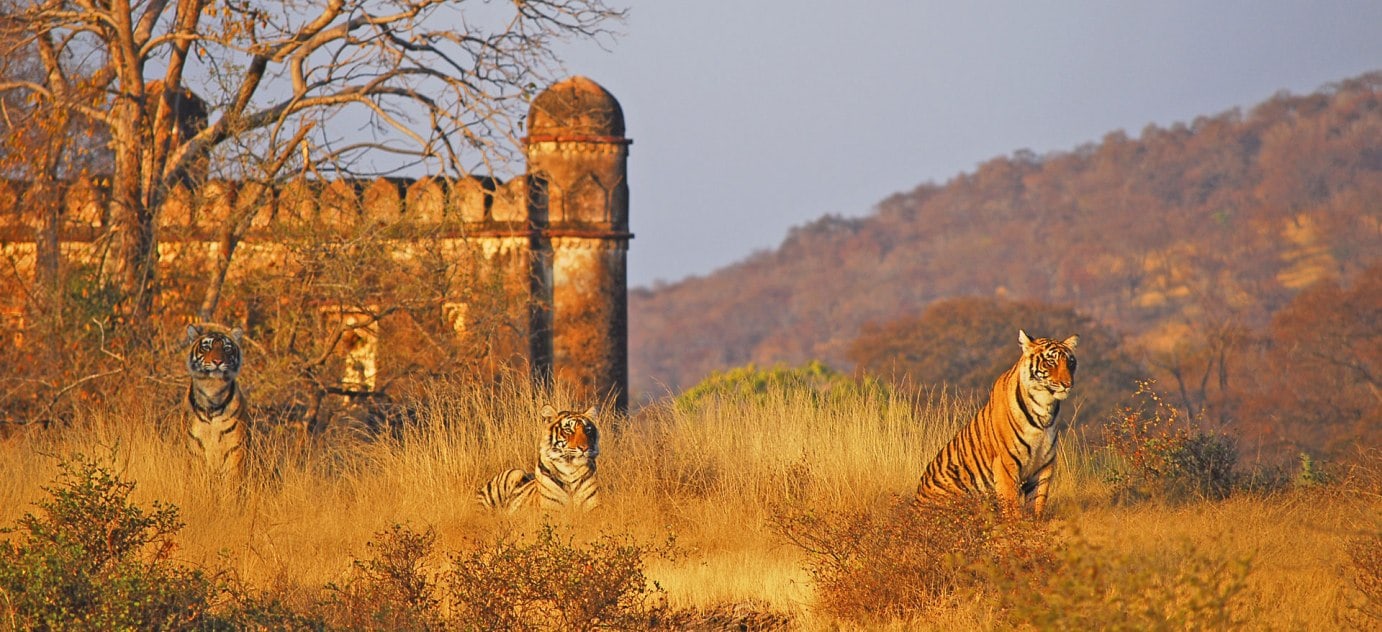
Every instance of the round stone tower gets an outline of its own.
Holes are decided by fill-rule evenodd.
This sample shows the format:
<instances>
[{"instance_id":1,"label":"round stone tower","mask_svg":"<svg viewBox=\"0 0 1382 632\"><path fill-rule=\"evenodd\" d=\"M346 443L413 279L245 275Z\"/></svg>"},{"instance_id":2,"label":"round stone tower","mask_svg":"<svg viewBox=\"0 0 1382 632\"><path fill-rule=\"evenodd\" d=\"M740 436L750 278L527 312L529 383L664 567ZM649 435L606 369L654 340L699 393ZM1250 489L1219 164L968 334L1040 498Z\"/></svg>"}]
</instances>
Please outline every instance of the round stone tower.
<instances>
[{"instance_id":1,"label":"round stone tower","mask_svg":"<svg viewBox=\"0 0 1382 632\"><path fill-rule=\"evenodd\" d=\"M550 328L551 347L545 350L534 344L533 358L550 357L552 376L563 385L575 388L580 397L611 398L620 412L628 408L627 283L626 258L629 241L627 164L628 148L623 113L618 101L605 89L588 78L576 76L555 84L533 99L527 121L528 135L525 141L530 219L541 236L534 292L539 298L533 317L534 329Z\"/></svg>"}]
</instances>

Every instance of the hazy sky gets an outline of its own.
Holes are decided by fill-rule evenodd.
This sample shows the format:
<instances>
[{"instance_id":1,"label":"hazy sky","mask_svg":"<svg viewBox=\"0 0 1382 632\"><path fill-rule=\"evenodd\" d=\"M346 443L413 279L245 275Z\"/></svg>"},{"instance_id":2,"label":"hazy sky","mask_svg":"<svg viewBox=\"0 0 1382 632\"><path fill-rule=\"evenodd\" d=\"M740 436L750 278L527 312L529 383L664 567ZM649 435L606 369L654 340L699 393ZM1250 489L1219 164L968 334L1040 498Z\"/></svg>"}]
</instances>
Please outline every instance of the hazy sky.
<instances>
[{"instance_id":1,"label":"hazy sky","mask_svg":"<svg viewBox=\"0 0 1382 632\"><path fill-rule=\"evenodd\" d=\"M1299 94L1382 67L1382 1L1182 1L990 2L755 0L656 1L634 3L622 37L607 50L576 45L564 53L570 72L590 77L610 90L623 104L630 138L631 227L630 285L638 286L703 274L780 243L789 228L828 214L865 215L886 196L929 182L941 183L987 160L1025 148L1040 153L1076 148L1120 129L1135 137L1149 124L1163 126L1258 103L1282 89Z\"/></svg>"}]
</instances>

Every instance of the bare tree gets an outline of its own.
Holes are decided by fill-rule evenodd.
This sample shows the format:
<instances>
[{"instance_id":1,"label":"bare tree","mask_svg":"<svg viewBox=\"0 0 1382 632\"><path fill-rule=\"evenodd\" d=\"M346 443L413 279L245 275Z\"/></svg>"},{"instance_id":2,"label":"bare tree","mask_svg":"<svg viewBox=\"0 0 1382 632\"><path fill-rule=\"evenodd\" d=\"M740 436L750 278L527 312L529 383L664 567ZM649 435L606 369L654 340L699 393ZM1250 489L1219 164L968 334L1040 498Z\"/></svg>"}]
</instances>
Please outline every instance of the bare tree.
<instances>
[{"instance_id":1,"label":"bare tree","mask_svg":"<svg viewBox=\"0 0 1382 632\"><path fill-rule=\"evenodd\" d=\"M0 5L0 56L37 59L37 72L0 75L0 97L24 102L39 116L76 116L110 141L109 210L114 269L108 281L119 290L120 308L133 324L145 322L153 304L157 243L155 214L172 189L205 166L220 175L264 182L307 173L325 177L363 176L411 166L460 174L509 158L526 98L558 69L554 45L564 38L607 38L610 24L624 15L599 0L517 0L511 4L453 0L347 0L262 2L251 0L39 0ZM189 91L200 95L207 113L205 126L186 126Z\"/></svg>"}]
</instances>

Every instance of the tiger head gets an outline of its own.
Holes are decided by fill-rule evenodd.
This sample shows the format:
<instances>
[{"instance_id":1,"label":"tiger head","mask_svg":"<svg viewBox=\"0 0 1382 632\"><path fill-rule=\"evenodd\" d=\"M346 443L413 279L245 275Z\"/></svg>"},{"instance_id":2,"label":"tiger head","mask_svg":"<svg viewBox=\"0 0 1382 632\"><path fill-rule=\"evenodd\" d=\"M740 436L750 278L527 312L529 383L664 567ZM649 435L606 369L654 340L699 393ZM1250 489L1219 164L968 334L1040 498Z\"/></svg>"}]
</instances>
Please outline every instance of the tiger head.
<instances>
[{"instance_id":1,"label":"tiger head","mask_svg":"<svg viewBox=\"0 0 1382 632\"><path fill-rule=\"evenodd\" d=\"M1073 352L1079 341L1078 335L1073 335L1062 341L1048 338L1030 338L1024 331L1019 330L1019 340L1027 367L1024 378L1029 390L1046 391L1053 400L1063 400L1068 397L1073 386L1073 376L1076 370L1077 362Z\"/></svg>"},{"instance_id":2,"label":"tiger head","mask_svg":"<svg viewBox=\"0 0 1382 632\"><path fill-rule=\"evenodd\" d=\"M189 347L187 362L188 371L194 379L217 379L225 381L235 380L241 368L242 357L240 343L243 331L238 328L228 330L215 324L188 325L187 332L187 343Z\"/></svg>"},{"instance_id":3,"label":"tiger head","mask_svg":"<svg viewBox=\"0 0 1382 632\"><path fill-rule=\"evenodd\" d=\"M596 408L592 406L584 412L566 411L558 411L550 405L545 405L541 410L541 416L549 421L542 448L550 458L567 460L594 459L599 455L599 433L593 421L597 413Z\"/></svg>"}]
</instances>

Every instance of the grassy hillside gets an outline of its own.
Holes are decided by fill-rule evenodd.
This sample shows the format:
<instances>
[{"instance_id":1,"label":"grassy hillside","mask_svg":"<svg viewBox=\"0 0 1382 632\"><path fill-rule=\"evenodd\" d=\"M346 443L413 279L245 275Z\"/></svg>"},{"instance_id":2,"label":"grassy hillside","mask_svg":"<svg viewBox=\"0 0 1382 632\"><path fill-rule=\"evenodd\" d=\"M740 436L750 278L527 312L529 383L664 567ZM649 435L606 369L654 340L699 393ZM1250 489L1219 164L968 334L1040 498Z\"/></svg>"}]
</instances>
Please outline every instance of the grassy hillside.
<instances>
[{"instance_id":1,"label":"grassy hillside","mask_svg":"<svg viewBox=\"0 0 1382 632\"><path fill-rule=\"evenodd\" d=\"M601 417L603 507L585 518L551 517L558 539L576 548L597 547L605 535L633 547L596 549L598 559L634 557L665 592L672 622L751 619L765 625L786 620L799 629L829 629L839 624L879 629L988 629L1026 620L1043 627L1069 626L1085 617L1112 617L1109 604L1129 595L1165 616L1189 616L1202 628L1311 629L1344 625L1364 598L1354 585L1360 571L1350 557L1350 545L1382 546L1382 472L1375 452L1325 484L1278 484L1250 492L1240 485L1225 499L1114 500L1111 456L1080 436L1066 437L1048 523L1016 523L1019 547L1002 556L1043 560L1046 566L1014 575L974 573L954 590L879 620L884 604L853 611L824 605L842 588L816 572L826 557L790 543L783 522L821 519L824 527L887 513L893 498L911 493L922 466L975 407L938 391L917 401L873 394L822 400L805 392L772 390L758 395L653 404L632 420ZM130 501L145 508L158 500L179 507L184 527L174 536L170 561L235 581L237 595L253 593L334 628L385 629L376 588L400 568L427 579L435 601L420 600L411 622L445 620L455 614L462 561L499 552L541 567L550 557L525 558L497 542L541 543L543 521L533 515L499 519L481 512L472 500L475 487L502 468L532 466L540 404L550 398L522 389L494 393L441 384L417 397L418 421L395 438L328 437L297 449L290 436L258 435L263 465L240 494L226 501L186 456L174 429L162 427L160 408L132 396L105 409L87 409L71 428L13 436L0 445L0 525L12 526L51 493L62 457L81 452L136 485ZM863 546L878 539L867 529L857 532L861 564L887 569L899 550ZM1002 598L1013 593L1059 605L1060 621L1040 619L1054 616ZM415 567L380 564L394 556L425 549ZM210 601L210 612L226 611L240 602L224 594ZM14 599L0 599L0 621L15 620ZM405 535L430 530L436 538L430 549ZM488 573L529 567L490 563ZM890 585L908 585L910 577L885 577ZM1013 588L1019 585L1044 591L1040 598ZM558 394L550 401L585 407ZM18 543L22 529L0 537ZM942 555L925 563L944 566Z\"/></svg>"},{"instance_id":2,"label":"grassy hillside","mask_svg":"<svg viewBox=\"0 0 1382 632\"><path fill-rule=\"evenodd\" d=\"M848 370L847 349L864 324L917 314L938 299L968 295L1041 301L1070 307L1122 333L1138 356L1165 365L1201 352L1213 353L1217 332L1255 330L1305 286L1325 279L1347 284L1382 253L1382 76L1373 73L1302 96L1283 94L1245 111L1234 110L1165 128L1149 126L1135 137L1120 131L1070 151L1040 156L1024 151L992 160L944 184L928 184L885 198L870 215L854 219L826 217L793 230L778 247L706 276L633 292L630 302L631 366L635 392L653 396L692 385L712 371L747 364L802 363L814 359Z\"/></svg>"}]
</instances>

